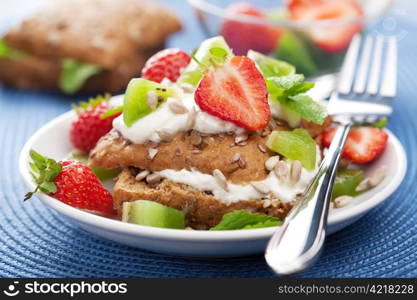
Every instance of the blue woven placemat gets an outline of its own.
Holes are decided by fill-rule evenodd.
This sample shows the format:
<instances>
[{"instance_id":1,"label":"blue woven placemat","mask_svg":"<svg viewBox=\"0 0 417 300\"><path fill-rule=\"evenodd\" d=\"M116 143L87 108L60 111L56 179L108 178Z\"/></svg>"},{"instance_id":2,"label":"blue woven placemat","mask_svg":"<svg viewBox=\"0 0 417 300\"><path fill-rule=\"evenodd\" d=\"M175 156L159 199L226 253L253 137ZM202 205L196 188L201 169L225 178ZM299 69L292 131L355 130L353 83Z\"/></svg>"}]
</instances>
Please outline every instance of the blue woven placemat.
<instances>
[{"instance_id":1,"label":"blue woven placemat","mask_svg":"<svg viewBox=\"0 0 417 300\"><path fill-rule=\"evenodd\" d=\"M220 259L201 259L174 257L146 252L108 241L87 233L73 225L64 218L45 206L35 198L23 204L22 199L26 190L18 173L17 157L23 144L38 128L54 117L68 110L71 99L54 94L22 92L6 88L0 88L0 277L88 277L92 276L113 277L273 277L261 256ZM403 37L399 45L399 76L398 97L395 101L395 112L388 126L398 137L405 147L409 162L407 176L397 192L381 206L377 207L355 224L329 237L322 257L314 267L298 276L305 277L417 277L417 271L417 102L417 54L417 24L412 24L403 17L397 17L396 34ZM182 16L187 26L185 31L173 37L169 44L189 50L197 45L202 36L185 1L169 1L173 8ZM378 24L376 30L393 30ZM404 13L404 7L399 7L398 14ZM0 21L0 29L6 25Z\"/></svg>"}]
</instances>

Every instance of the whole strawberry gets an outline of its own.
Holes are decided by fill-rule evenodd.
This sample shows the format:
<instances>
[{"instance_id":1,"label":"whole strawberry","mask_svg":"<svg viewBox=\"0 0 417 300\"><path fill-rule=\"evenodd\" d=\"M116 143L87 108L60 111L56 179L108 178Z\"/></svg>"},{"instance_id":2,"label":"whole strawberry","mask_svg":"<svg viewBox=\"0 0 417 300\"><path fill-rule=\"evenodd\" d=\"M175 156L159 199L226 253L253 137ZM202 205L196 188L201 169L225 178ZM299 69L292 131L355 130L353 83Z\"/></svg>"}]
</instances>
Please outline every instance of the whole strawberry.
<instances>
[{"instance_id":1,"label":"whole strawberry","mask_svg":"<svg viewBox=\"0 0 417 300\"><path fill-rule=\"evenodd\" d=\"M98 140L112 129L112 121L122 113L116 109L114 113L108 115L108 112L114 110L114 107L108 101L110 97L108 94L103 97L101 95L94 99L90 99L88 103L82 102L79 107L74 107L74 108L78 115L77 120L73 122L70 131L70 139L74 147L87 153L91 151L95 146Z\"/></svg>"},{"instance_id":2,"label":"whole strawberry","mask_svg":"<svg viewBox=\"0 0 417 300\"><path fill-rule=\"evenodd\" d=\"M33 150L29 151L33 162L29 163L33 172L32 176L37 184L35 191L26 194L24 200L28 199L39 190L69 205L77 208L91 210L106 213L113 213L113 204L111 195L102 185L97 177L90 168L78 161L64 161L56 162L55 160L45 157Z\"/></svg>"},{"instance_id":3,"label":"whole strawberry","mask_svg":"<svg viewBox=\"0 0 417 300\"><path fill-rule=\"evenodd\" d=\"M174 83L180 75L181 70L187 66L191 62L191 57L185 52L179 49L175 48L170 48L157 52L156 54L149 58L142 70L142 78L150 80L159 83L165 78L167 78Z\"/></svg>"}]
</instances>

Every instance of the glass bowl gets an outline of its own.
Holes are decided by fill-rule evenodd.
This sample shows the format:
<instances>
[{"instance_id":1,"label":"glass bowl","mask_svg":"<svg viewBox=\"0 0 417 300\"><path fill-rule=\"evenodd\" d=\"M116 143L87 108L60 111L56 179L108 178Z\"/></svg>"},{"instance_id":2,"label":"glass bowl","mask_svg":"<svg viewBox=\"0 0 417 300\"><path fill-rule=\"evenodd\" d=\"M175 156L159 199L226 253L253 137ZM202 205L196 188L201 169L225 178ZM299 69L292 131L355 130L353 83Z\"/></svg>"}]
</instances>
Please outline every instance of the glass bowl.
<instances>
[{"instance_id":1,"label":"glass bowl","mask_svg":"<svg viewBox=\"0 0 417 300\"><path fill-rule=\"evenodd\" d=\"M337 73L341 66L349 44L354 35L363 31L369 23L387 12L393 0L357 0L363 11L363 16L348 17L341 19L330 19L324 15L321 20L303 21L295 21L287 18L285 8L285 1L256 0L248 1L218 0L188 0L192 7L204 31L208 37L222 34L236 55L245 55L249 49L255 50L286 61L294 65L298 73L302 73L309 78L317 78L324 75ZM231 5L239 2L253 5L264 13L263 17L234 13L227 9Z\"/></svg>"}]
</instances>

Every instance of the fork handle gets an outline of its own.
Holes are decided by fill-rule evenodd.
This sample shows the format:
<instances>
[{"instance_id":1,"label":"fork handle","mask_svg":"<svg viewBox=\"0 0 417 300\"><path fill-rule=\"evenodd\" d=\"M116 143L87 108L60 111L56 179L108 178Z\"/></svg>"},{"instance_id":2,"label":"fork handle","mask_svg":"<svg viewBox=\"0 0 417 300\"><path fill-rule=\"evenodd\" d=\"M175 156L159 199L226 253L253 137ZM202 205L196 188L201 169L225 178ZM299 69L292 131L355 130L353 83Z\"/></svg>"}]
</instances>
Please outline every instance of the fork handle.
<instances>
[{"instance_id":1,"label":"fork handle","mask_svg":"<svg viewBox=\"0 0 417 300\"><path fill-rule=\"evenodd\" d=\"M265 254L266 261L275 272L282 275L294 273L302 270L312 265L319 256L323 245L326 234L326 230L328 210L333 188L334 181L341 154L352 124L350 123L339 124L331 145L320 166L316 175L311 183L286 218L283 225L274 233L268 244Z\"/></svg>"}]
</instances>

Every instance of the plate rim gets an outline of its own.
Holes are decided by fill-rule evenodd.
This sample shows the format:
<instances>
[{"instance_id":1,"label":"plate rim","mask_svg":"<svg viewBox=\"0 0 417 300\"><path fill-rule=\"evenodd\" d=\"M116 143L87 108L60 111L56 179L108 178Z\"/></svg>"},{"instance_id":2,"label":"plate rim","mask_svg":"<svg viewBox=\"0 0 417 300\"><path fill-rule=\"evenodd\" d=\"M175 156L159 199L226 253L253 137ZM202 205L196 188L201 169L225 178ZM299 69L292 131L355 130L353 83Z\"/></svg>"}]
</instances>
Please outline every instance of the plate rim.
<instances>
[{"instance_id":1,"label":"plate rim","mask_svg":"<svg viewBox=\"0 0 417 300\"><path fill-rule=\"evenodd\" d=\"M198 242L205 241L216 242L231 241L254 240L270 237L278 227L273 227L245 230L205 231L183 230L152 227L126 223L86 212L63 203L47 195L38 192L36 196L49 207L76 221L108 231L155 239L176 240L180 240L190 242ZM353 206L349 210L335 211L329 215L328 222L329 226L336 225L343 222L347 222L351 219L367 212L389 198L402 182L406 174L407 168L407 159L404 148L396 136L389 129L384 129L389 135L388 139L398 157L398 170L393 179L370 199ZM37 139L46 131L54 127L59 123L67 121L75 116L74 111L69 111L56 117L48 122L38 129L26 142L22 148L19 157L19 172L27 187L34 190L35 186L29 173L27 163L29 155L29 151Z\"/></svg>"}]
</instances>

